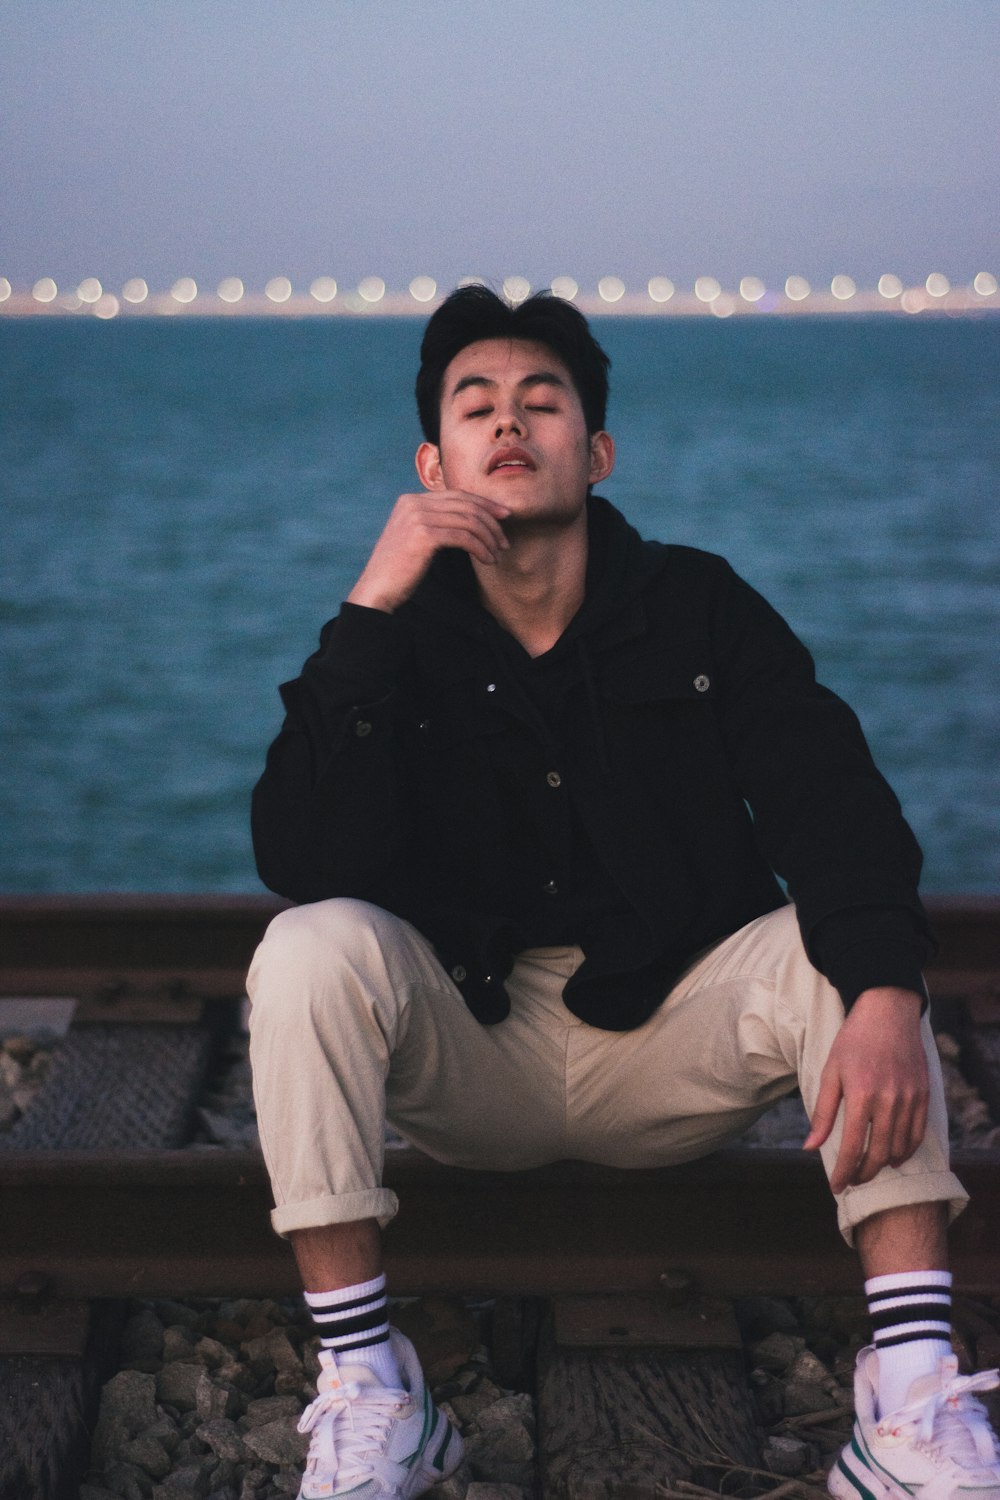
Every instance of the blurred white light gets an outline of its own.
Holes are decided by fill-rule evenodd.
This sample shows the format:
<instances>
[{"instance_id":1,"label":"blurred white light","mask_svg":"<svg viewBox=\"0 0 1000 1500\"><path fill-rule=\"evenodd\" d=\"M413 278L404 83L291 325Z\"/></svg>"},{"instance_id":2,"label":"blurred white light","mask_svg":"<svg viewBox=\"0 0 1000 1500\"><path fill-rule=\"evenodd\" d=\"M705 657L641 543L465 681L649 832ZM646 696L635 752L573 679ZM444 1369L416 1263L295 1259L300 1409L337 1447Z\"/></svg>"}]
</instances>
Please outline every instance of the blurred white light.
<instances>
[{"instance_id":1,"label":"blurred white light","mask_svg":"<svg viewBox=\"0 0 1000 1500\"><path fill-rule=\"evenodd\" d=\"M928 304L927 297L923 289L917 288L911 288L904 291L901 297L901 307L908 313L918 313L925 309Z\"/></svg>"},{"instance_id":2,"label":"blurred white light","mask_svg":"<svg viewBox=\"0 0 1000 1500\"><path fill-rule=\"evenodd\" d=\"M551 290L554 295L564 300L571 302L576 298L579 290L578 283L572 278L568 276L557 276L551 283Z\"/></svg>"},{"instance_id":3,"label":"blurred white light","mask_svg":"<svg viewBox=\"0 0 1000 1500\"><path fill-rule=\"evenodd\" d=\"M990 273L980 272L975 277L973 283L974 290L980 295L987 296L996 294L998 287L997 278Z\"/></svg>"},{"instance_id":4,"label":"blurred white light","mask_svg":"<svg viewBox=\"0 0 1000 1500\"><path fill-rule=\"evenodd\" d=\"M766 284L757 276L748 276L741 279L739 287L740 296L748 302L755 303L761 300L766 292Z\"/></svg>"},{"instance_id":5,"label":"blurred white light","mask_svg":"<svg viewBox=\"0 0 1000 1500\"><path fill-rule=\"evenodd\" d=\"M437 293L437 285L435 280L427 275L418 275L409 283L409 291L414 300L423 303L431 301Z\"/></svg>"},{"instance_id":6,"label":"blurred white light","mask_svg":"<svg viewBox=\"0 0 1000 1500\"><path fill-rule=\"evenodd\" d=\"M144 302L148 296L148 287L146 281L142 278L130 278L122 288L122 297L130 303L136 304Z\"/></svg>"},{"instance_id":7,"label":"blurred white light","mask_svg":"<svg viewBox=\"0 0 1000 1500\"><path fill-rule=\"evenodd\" d=\"M810 285L804 277L792 274L786 281L784 290L787 298L793 301L800 301L806 299L810 294Z\"/></svg>"},{"instance_id":8,"label":"blurred white light","mask_svg":"<svg viewBox=\"0 0 1000 1500\"><path fill-rule=\"evenodd\" d=\"M58 289L54 280L49 277L44 277L36 281L32 289L32 298L42 303L51 303L58 294Z\"/></svg>"},{"instance_id":9,"label":"blurred white light","mask_svg":"<svg viewBox=\"0 0 1000 1500\"><path fill-rule=\"evenodd\" d=\"M676 290L674 284L668 277L656 276L649 280L647 289L650 299L658 303L663 303L670 300Z\"/></svg>"},{"instance_id":10,"label":"blurred white light","mask_svg":"<svg viewBox=\"0 0 1000 1500\"><path fill-rule=\"evenodd\" d=\"M598 281L598 292L602 300L611 303L619 301L623 296L626 290L625 283L617 276L605 276Z\"/></svg>"},{"instance_id":11,"label":"blurred white light","mask_svg":"<svg viewBox=\"0 0 1000 1500\"><path fill-rule=\"evenodd\" d=\"M727 293L720 293L720 295L712 299L710 305L710 310L715 317L725 318L733 314L736 308L736 299Z\"/></svg>"},{"instance_id":12,"label":"blurred white light","mask_svg":"<svg viewBox=\"0 0 1000 1500\"><path fill-rule=\"evenodd\" d=\"M111 319L118 314L120 305L117 297L109 293L102 294L93 306L94 315L103 319Z\"/></svg>"},{"instance_id":13,"label":"blurred white light","mask_svg":"<svg viewBox=\"0 0 1000 1500\"><path fill-rule=\"evenodd\" d=\"M714 277L703 276L696 279L694 290L696 297L703 302L710 303L717 299L721 293L721 285Z\"/></svg>"},{"instance_id":14,"label":"blurred white light","mask_svg":"<svg viewBox=\"0 0 1000 1500\"><path fill-rule=\"evenodd\" d=\"M10 282L4 277L0 277L0 303L8 300L12 294L12 288Z\"/></svg>"},{"instance_id":15,"label":"blurred white light","mask_svg":"<svg viewBox=\"0 0 1000 1500\"><path fill-rule=\"evenodd\" d=\"M364 302L372 304L376 303L384 297L386 288L383 280L375 275L363 279L359 284L357 290Z\"/></svg>"},{"instance_id":16,"label":"blurred white light","mask_svg":"<svg viewBox=\"0 0 1000 1500\"><path fill-rule=\"evenodd\" d=\"M310 294L316 300L322 303L326 303L334 300L337 294L337 283L334 278L327 276L322 276L315 279L310 286Z\"/></svg>"},{"instance_id":17,"label":"blurred white light","mask_svg":"<svg viewBox=\"0 0 1000 1500\"><path fill-rule=\"evenodd\" d=\"M241 279L233 276L222 279L217 289L219 299L227 303L236 303L243 297L245 288Z\"/></svg>"},{"instance_id":18,"label":"blurred white light","mask_svg":"<svg viewBox=\"0 0 1000 1500\"><path fill-rule=\"evenodd\" d=\"M931 273L926 280L925 285L927 293L936 298L944 297L950 290L950 283L947 277L940 273Z\"/></svg>"},{"instance_id":19,"label":"blurred white light","mask_svg":"<svg viewBox=\"0 0 1000 1500\"><path fill-rule=\"evenodd\" d=\"M268 299L276 303L283 303L289 300L292 294L292 285L289 279L283 276L279 276L270 279L265 286L265 294Z\"/></svg>"},{"instance_id":20,"label":"blurred white light","mask_svg":"<svg viewBox=\"0 0 1000 1500\"><path fill-rule=\"evenodd\" d=\"M183 304L188 304L194 301L198 293L196 282L191 277L182 277L175 282L170 291L170 296L176 301Z\"/></svg>"},{"instance_id":21,"label":"blurred white light","mask_svg":"<svg viewBox=\"0 0 1000 1500\"><path fill-rule=\"evenodd\" d=\"M97 278L91 277L84 279L77 288L77 295L83 303L96 304L102 296L103 290L101 283Z\"/></svg>"},{"instance_id":22,"label":"blurred white light","mask_svg":"<svg viewBox=\"0 0 1000 1500\"><path fill-rule=\"evenodd\" d=\"M901 295L903 291L903 285L899 277L891 274L885 274L880 277L877 285L879 293L886 299L893 299Z\"/></svg>"},{"instance_id":23,"label":"blurred white light","mask_svg":"<svg viewBox=\"0 0 1000 1500\"><path fill-rule=\"evenodd\" d=\"M830 291L835 298L842 301L848 300L856 294L857 288L855 282L850 276L839 274L832 278Z\"/></svg>"},{"instance_id":24,"label":"blurred white light","mask_svg":"<svg viewBox=\"0 0 1000 1500\"><path fill-rule=\"evenodd\" d=\"M530 295L531 286L528 280L521 276L508 276L503 283L503 292L508 301L515 304L522 302Z\"/></svg>"}]
</instances>

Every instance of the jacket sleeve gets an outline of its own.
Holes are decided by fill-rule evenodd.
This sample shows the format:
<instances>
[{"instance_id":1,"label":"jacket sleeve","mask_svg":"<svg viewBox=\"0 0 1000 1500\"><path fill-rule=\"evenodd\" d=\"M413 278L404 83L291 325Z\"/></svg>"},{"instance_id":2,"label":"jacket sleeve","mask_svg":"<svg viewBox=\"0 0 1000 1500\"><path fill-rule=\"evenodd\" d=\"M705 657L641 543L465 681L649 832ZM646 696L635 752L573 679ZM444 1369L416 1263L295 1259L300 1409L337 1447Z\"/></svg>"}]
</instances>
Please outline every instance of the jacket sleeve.
<instances>
[{"instance_id":1,"label":"jacket sleeve","mask_svg":"<svg viewBox=\"0 0 1000 1500\"><path fill-rule=\"evenodd\" d=\"M337 618L322 629L319 650L307 660L300 677L279 688L286 712L282 730L269 749L265 771L254 789L251 818L254 851L261 880L275 891L300 903L342 894L384 902L386 882L405 834L396 772L395 733L399 694L409 655L405 632L394 615L346 603Z\"/></svg>"},{"instance_id":2,"label":"jacket sleeve","mask_svg":"<svg viewBox=\"0 0 1000 1500\"><path fill-rule=\"evenodd\" d=\"M848 1008L863 990L877 986L897 986L925 994L921 967L934 945L917 891L922 855L894 794L875 766L857 718L840 698L816 682L813 658L776 611L736 575L728 571L715 624L719 660L723 730L742 796L751 810L761 848L794 902L805 946L813 963L836 986Z\"/></svg>"}]
</instances>

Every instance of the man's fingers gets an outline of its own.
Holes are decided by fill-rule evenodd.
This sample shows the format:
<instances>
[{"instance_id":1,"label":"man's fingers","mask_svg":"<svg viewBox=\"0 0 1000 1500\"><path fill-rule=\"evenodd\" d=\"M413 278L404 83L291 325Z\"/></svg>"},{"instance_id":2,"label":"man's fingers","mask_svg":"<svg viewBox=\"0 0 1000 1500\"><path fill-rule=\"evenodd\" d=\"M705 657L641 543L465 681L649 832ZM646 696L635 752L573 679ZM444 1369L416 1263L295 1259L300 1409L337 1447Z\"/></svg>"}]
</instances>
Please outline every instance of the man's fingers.
<instances>
[{"instance_id":1,"label":"man's fingers","mask_svg":"<svg viewBox=\"0 0 1000 1500\"><path fill-rule=\"evenodd\" d=\"M820 1087L812 1114L810 1131L803 1145L803 1150L817 1150L828 1138L833 1128L842 1095L839 1077L833 1070L826 1068L822 1074Z\"/></svg>"}]
</instances>

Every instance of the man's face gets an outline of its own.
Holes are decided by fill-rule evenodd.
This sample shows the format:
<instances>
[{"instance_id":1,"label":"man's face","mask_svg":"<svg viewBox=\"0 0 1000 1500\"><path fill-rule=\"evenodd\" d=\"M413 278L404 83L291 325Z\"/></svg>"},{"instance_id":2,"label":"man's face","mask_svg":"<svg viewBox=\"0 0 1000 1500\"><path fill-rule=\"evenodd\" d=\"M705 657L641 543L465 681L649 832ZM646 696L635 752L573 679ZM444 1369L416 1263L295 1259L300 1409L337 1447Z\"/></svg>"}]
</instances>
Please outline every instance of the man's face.
<instances>
[{"instance_id":1,"label":"man's face","mask_svg":"<svg viewBox=\"0 0 1000 1500\"><path fill-rule=\"evenodd\" d=\"M426 488L460 490L502 501L511 510L510 521L547 521L565 524L583 515L588 486L605 478L613 469L614 445L608 433L588 434L580 399L565 364L545 346L531 341L491 339L469 344L448 364L442 385L439 445L423 443L417 453L417 469Z\"/></svg>"}]
</instances>

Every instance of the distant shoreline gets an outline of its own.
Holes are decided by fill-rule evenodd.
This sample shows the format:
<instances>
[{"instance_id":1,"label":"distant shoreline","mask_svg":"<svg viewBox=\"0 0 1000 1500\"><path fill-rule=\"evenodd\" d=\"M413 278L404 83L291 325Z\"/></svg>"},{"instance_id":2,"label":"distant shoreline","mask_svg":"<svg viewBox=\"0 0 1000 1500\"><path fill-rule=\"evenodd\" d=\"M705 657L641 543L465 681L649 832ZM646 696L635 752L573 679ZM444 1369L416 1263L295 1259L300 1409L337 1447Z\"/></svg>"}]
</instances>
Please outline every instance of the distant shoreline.
<instances>
[{"instance_id":1,"label":"distant shoreline","mask_svg":"<svg viewBox=\"0 0 1000 1500\"><path fill-rule=\"evenodd\" d=\"M637 317L646 319L679 318L753 318L878 315L892 317L977 317L1000 313L1000 292L985 294L963 285L936 297L921 287L907 288L891 299L874 289L860 289L848 298L838 298L828 292L812 292L796 301L781 293L766 294L757 301L747 301L737 292L722 291L709 302L691 293L675 293L668 301L655 302L645 293L625 293L612 303L598 295L577 295L572 302L589 318ZM175 318L221 319L244 318L288 319L373 318L425 318L442 302L439 296L418 303L409 293L386 292L373 302L350 290L322 303L307 293L293 295L278 303L261 293L248 292L229 304L213 293L197 294L191 301L180 302L169 292L150 293L140 302L130 302L112 293L102 293L97 301L85 302L74 294L57 294L51 301L41 302L29 291L16 290L0 303L0 318L96 317L100 320Z\"/></svg>"}]
</instances>

